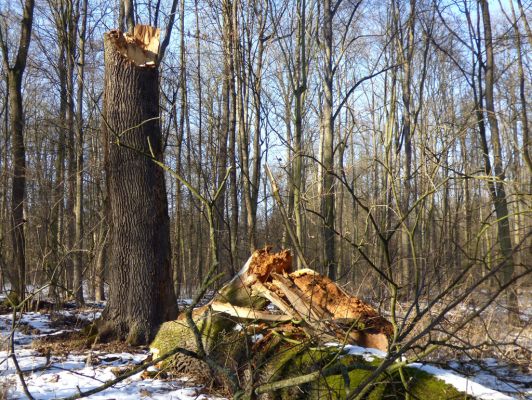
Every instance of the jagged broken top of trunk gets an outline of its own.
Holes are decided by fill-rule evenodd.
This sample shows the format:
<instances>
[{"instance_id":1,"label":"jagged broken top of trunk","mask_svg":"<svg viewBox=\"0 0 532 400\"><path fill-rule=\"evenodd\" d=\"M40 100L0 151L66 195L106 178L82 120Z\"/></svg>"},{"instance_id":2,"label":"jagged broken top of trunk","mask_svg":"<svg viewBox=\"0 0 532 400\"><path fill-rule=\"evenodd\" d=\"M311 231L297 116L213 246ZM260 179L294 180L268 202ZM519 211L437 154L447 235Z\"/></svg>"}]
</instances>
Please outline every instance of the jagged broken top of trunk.
<instances>
[{"instance_id":1,"label":"jagged broken top of trunk","mask_svg":"<svg viewBox=\"0 0 532 400\"><path fill-rule=\"evenodd\" d=\"M124 33L119 30L113 30L107 33L117 50L127 59L140 67L152 67L156 66L159 48L160 29L146 25L136 25L132 34Z\"/></svg>"}]
</instances>

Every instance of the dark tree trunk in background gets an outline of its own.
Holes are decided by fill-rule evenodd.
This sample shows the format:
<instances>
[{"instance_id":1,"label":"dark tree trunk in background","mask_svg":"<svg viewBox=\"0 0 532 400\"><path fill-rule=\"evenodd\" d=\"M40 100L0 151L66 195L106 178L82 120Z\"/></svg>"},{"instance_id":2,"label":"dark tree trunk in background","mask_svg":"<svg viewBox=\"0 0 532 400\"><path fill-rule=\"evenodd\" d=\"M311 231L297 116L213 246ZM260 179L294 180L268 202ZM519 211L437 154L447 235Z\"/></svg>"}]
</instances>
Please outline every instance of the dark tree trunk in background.
<instances>
[{"instance_id":1,"label":"dark tree trunk in background","mask_svg":"<svg viewBox=\"0 0 532 400\"><path fill-rule=\"evenodd\" d=\"M110 281L110 297L100 325L100 333L103 339L112 338L126 339L130 344L142 344L149 343L161 323L175 317L177 313L177 305L172 283L169 223L166 192L163 170L146 156L152 152L157 159L162 160L162 146L159 119L159 76L157 66L149 60L134 60L124 55L128 50L135 50L136 44L127 44L121 32L112 31L104 35L105 67L104 110L104 142L108 144L106 168L110 210L111 231L109 253ZM143 26L136 26L135 31L140 30Z\"/></svg>"},{"instance_id":2,"label":"dark tree trunk in background","mask_svg":"<svg viewBox=\"0 0 532 400\"><path fill-rule=\"evenodd\" d=\"M21 300L25 296L26 265L25 249L24 218L24 208L26 177L26 170L25 149L23 132L24 128L22 97L21 89L22 83L22 72L8 71L8 85L10 105L9 110L11 124L12 140L13 173L12 184L11 212L13 255L13 262L14 272L12 282L12 288Z\"/></svg>"},{"instance_id":3,"label":"dark tree trunk in background","mask_svg":"<svg viewBox=\"0 0 532 400\"><path fill-rule=\"evenodd\" d=\"M24 215L24 209L26 182L26 153L24 141L24 118L22 96L22 86L23 76L26 65L31 37L32 24L33 20L34 0L25 0L20 28L19 43L14 63L10 66L7 31L5 37L0 27L0 45L4 66L7 73L7 87L9 103L9 112L12 137L13 176L12 181L11 214L11 228L13 252L13 272L10 277L13 291L21 300L25 294L26 267L24 226L25 222Z\"/></svg>"}]
</instances>

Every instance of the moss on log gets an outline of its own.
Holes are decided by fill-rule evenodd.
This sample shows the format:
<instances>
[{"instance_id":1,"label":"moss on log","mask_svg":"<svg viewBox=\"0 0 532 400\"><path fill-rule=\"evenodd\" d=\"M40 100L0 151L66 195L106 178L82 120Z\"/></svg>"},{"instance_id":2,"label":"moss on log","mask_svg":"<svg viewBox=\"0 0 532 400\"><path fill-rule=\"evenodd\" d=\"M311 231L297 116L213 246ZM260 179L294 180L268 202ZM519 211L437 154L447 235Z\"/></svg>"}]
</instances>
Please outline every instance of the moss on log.
<instances>
[{"instance_id":1,"label":"moss on log","mask_svg":"<svg viewBox=\"0 0 532 400\"><path fill-rule=\"evenodd\" d=\"M203 346L207 356L219 365L231 371L235 369L241 361L241 349L247 343L247 335L234 330L236 321L226 314L215 312L206 308L194 316L194 321L201 335ZM192 351L197 351L196 339L185 318L181 316L178 320L167 322L162 325L150 347L155 358L179 347ZM222 376L214 376L209 366L203 361L178 353L163 364L162 368L195 378L198 382L208 385L214 384L226 387L227 383Z\"/></svg>"},{"instance_id":2,"label":"moss on log","mask_svg":"<svg viewBox=\"0 0 532 400\"><path fill-rule=\"evenodd\" d=\"M274 355L261 367L262 371L276 371L267 379L262 379L254 385L263 385L281 380L286 380L312 374L317 372L318 378L309 382L258 395L255 397L262 400L321 399L344 399L370 374L379 366L381 360L377 358L371 361L358 355L339 354L339 349L331 347L313 347L309 345L298 345L289 347L278 348ZM404 387L398 371L382 375L363 398L370 400L397 399L405 399L408 392L412 399L446 400L455 399L473 399L430 374L415 368L405 367L403 372L409 387ZM260 375L260 371L255 374Z\"/></svg>"}]
</instances>

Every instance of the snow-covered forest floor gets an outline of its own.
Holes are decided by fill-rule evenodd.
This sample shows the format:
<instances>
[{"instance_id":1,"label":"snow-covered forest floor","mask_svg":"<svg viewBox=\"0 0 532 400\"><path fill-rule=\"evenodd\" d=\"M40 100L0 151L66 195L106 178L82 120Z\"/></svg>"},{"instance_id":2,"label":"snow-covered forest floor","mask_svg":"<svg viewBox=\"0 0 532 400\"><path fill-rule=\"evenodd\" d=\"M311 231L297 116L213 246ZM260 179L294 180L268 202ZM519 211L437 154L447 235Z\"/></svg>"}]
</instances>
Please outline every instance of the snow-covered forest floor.
<instances>
[{"instance_id":1,"label":"snow-covered forest floor","mask_svg":"<svg viewBox=\"0 0 532 400\"><path fill-rule=\"evenodd\" d=\"M72 337L91 321L99 317L104 304L91 303L82 309L71 306L59 311L28 312L16 322L16 329L12 332L12 314L0 315L1 350L0 355L0 399L21 399L26 397L12 360L9 356L9 336L14 333L15 352L30 393L36 399L59 399L98 387L130 368L143 362L149 355L147 349L128 347L124 345L95 345L88 351L82 344L77 350ZM457 358L433 364L416 364L422 369L437 376L461 390L481 399L523 399L532 398L532 377L530 369L530 362L510 363L506 360L493 357L477 359ZM215 393L195 384L190 379L173 377L164 379L154 378L148 373L139 373L91 397L91 399L213 399L220 397ZM352 346L347 346L350 352L373 358L383 356L379 351ZM532 338L525 338L528 344Z\"/></svg>"}]
</instances>

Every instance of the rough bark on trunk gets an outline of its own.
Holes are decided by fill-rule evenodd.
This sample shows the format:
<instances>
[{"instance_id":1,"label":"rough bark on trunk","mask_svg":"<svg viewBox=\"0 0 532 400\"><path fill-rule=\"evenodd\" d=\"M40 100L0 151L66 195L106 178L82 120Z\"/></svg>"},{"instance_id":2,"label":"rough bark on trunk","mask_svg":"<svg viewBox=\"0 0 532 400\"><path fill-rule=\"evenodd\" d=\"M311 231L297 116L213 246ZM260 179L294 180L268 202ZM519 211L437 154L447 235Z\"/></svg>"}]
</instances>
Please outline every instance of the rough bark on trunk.
<instances>
[{"instance_id":1,"label":"rough bark on trunk","mask_svg":"<svg viewBox=\"0 0 532 400\"><path fill-rule=\"evenodd\" d=\"M177 316L177 306L172 284L170 257L169 226L166 191L163 170L145 155L150 154L162 161L162 147L159 120L159 74L155 63L158 44L158 29L137 25L133 36L124 35L119 31L112 31L104 34L105 64L104 114L104 140L109 146L106 158L106 167L110 212L111 231L109 253L111 294L100 324L100 334L102 338L111 337L125 339L132 344L144 344L150 341L161 323Z\"/></svg>"},{"instance_id":2,"label":"rough bark on trunk","mask_svg":"<svg viewBox=\"0 0 532 400\"><path fill-rule=\"evenodd\" d=\"M26 172L25 149L23 133L23 115L21 85L22 81L22 74L14 73L10 70L8 74L11 128L13 132L12 146L13 158L12 197L11 201L13 257L13 264L16 270L15 279L12 285L20 300L24 297L25 291L26 265L25 249L24 218L24 204L26 180Z\"/></svg>"}]
</instances>

